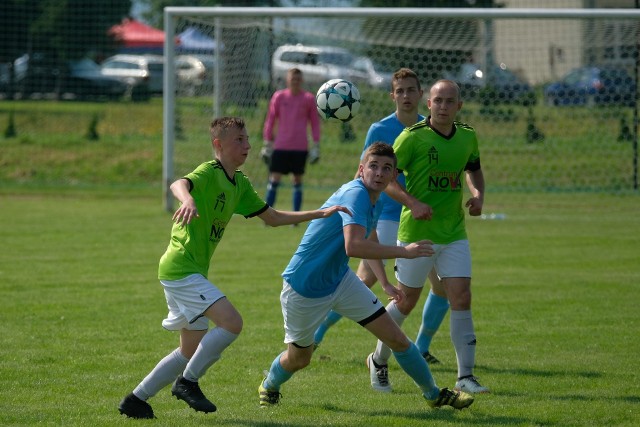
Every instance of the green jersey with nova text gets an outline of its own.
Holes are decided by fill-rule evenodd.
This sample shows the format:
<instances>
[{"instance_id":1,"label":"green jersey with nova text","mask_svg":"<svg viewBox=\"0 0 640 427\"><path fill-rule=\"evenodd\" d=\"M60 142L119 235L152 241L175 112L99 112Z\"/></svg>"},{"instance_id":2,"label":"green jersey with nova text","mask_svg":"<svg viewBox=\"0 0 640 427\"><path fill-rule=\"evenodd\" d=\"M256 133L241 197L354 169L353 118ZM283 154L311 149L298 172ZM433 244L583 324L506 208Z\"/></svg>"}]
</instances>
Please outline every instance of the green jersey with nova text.
<instances>
[{"instance_id":1,"label":"green jersey with nova text","mask_svg":"<svg viewBox=\"0 0 640 427\"><path fill-rule=\"evenodd\" d=\"M453 132L447 137L430 127L428 118L402 131L395 141L394 148L398 161L398 169L406 173L406 189L413 196L432 207L433 213L431 220L415 220L408 208L403 207L399 226L398 239L404 242L413 242L423 239L429 239L438 244L446 244L467 238L465 226L465 213L462 206L464 170L476 170L480 168L479 150L475 130L462 122L455 122Z\"/></svg>"},{"instance_id":2,"label":"green jersey with nova text","mask_svg":"<svg viewBox=\"0 0 640 427\"><path fill-rule=\"evenodd\" d=\"M166 251L160 260L158 274L159 280L178 280L197 272L207 278L211 258L233 214L240 214L248 218L260 214L269 207L258 195L245 175L237 169L233 177L228 176L222 166L217 160L203 163L185 177L191 184L191 194L194 199L199 215L185 226L177 223L173 224L170 242Z\"/></svg>"}]
</instances>

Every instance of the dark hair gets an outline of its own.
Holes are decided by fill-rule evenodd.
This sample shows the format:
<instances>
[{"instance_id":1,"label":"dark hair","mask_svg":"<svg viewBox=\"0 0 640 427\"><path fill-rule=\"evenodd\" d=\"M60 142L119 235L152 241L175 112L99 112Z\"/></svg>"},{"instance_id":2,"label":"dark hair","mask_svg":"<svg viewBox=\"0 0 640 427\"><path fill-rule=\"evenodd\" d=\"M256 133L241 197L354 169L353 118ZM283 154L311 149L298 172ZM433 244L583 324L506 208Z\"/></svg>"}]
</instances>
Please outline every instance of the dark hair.
<instances>
[{"instance_id":1,"label":"dark hair","mask_svg":"<svg viewBox=\"0 0 640 427\"><path fill-rule=\"evenodd\" d=\"M210 129L211 135L213 139L222 137L228 129L236 128L235 129L245 129L245 123L243 119L236 117L221 117L215 119L211 122Z\"/></svg>"},{"instance_id":2,"label":"dark hair","mask_svg":"<svg viewBox=\"0 0 640 427\"><path fill-rule=\"evenodd\" d=\"M397 163L397 159L392 145L379 141L374 143L368 147L362 159L362 163L364 164L368 161L371 156L382 156L392 158L394 167L395 167Z\"/></svg>"},{"instance_id":3,"label":"dark hair","mask_svg":"<svg viewBox=\"0 0 640 427\"><path fill-rule=\"evenodd\" d=\"M391 91L394 91L394 86L397 80L409 78L415 78L418 90L422 89L421 88L419 79L416 73L412 70L404 67L399 69L393 74L391 82Z\"/></svg>"}]
</instances>

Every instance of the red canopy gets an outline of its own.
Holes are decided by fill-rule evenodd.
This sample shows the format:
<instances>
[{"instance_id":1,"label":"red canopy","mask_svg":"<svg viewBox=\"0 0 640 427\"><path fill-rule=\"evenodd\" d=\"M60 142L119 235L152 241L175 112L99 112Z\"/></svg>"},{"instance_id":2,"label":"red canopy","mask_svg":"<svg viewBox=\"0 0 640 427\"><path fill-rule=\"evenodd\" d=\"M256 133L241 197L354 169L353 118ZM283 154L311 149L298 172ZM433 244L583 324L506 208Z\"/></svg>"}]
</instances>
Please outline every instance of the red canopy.
<instances>
[{"instance_id":1,"label":"red canopy","mask_svg":"<svg viewBox=\"0 0 640 427\"><path fill-rule=\"evenodd\" d=\"M165 35L163 31L154 28L132 18L124 18L121 24L114 25L108 30L108 34L121 43L123 47L130 48L162 48Z\"/></svg>"}]
</instances>

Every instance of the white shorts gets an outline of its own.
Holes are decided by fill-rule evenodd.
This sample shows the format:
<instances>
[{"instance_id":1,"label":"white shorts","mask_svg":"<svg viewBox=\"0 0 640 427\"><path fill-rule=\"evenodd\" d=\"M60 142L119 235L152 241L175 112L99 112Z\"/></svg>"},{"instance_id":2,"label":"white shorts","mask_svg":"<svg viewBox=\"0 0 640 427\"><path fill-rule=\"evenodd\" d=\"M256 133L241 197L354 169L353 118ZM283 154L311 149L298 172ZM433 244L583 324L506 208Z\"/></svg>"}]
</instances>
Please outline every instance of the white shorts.
<instances>
[{"instance_id":1,"label":"white shorts","mask_svg":"<svg viewBox=\"0 0 640 427\"><path fill-rule=\"evenodd\" d=\"M379 220L377 225L376 232L378 237L379 243L384 245L391 246L395 246L397 242L397 238L399 225L399 221L383 220Z\"/></svg>"},{"instance_id":2,"label":"white shorts","mask_svg":"<svg viewBox=\"0 0 640 427\"><path fill-rule=\"evenodd\" d=\"M391 246L395 246L397 243L397 237L399 225L399 221L385 220L379 220L377 226L376 231L379 243L383 245ZM382 259L383 265L386 265L386 260Z\"/></svg>"},{"instance_id":3,"label":"white shorts","mask_svg":"<svg viewBox=\"0 0 640 427\"><path fill-rule=\"evenodd\" d=\"M162 325L166 330L176 331L181 329L194 330L208 330L208 319L202 315L210 306L225 295L214 285L210 281L200 274L193 274L182 279L173 281L165 280L160 281L163 286L169 312L166 319L162 320Z\"/></svg>"},{"instance_id":4,"label":"white shorts","mask_svg":"<svg viewBox=\"0 0 640 427\"><path fill-rule=\"evenodd\" d=\"M428 275L432 268L435 267L439 277L444 279L451 277L456 277L471 278L471 257L469 243L466 239L442 245L434 244L435 254L430 257L423 257L412 259L397 258L395 267L396 279L405 286L413 288L422 288L427 281ZM407 246L409 243L397 241L399 246Z\"/></svg>"},{"instance_id":5,"label":"white shorts","mask_svg":"<svg viewBox=\"0 0 640 427\"><path fill-rule=\"evenodd\" d=\"M377 297L356 275L350 268L333 294L320 298L306 298L295 291L288 283L284 281L280 299L284 321L285 337L284 341L286 344L293 343L300 347L308 347L314 343L314 333L331 309L363 326L381 315L385 312L384 306Z\"/></svg>"}]
</instances>

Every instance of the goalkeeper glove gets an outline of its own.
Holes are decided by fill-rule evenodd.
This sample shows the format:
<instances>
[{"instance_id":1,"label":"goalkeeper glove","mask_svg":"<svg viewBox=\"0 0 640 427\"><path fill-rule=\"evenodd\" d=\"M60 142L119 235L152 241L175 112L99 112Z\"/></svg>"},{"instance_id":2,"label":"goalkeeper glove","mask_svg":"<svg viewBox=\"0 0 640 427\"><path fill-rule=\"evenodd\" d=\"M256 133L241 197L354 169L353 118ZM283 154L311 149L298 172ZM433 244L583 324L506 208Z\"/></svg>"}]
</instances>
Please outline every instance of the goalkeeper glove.
<instances>
[{"instance_id":1,"label":"goalkeeper glove","mask_svg":"<svg viewBox=\"0 0 640 427\"><path fill-rule=\"evenodd\" d=\"M264 144L260 152L261 157L264 163L268 166L270 165L273 152L273 143L270 141L264 141Z\"/></svg>"},{"instance_id":2,"label":"goalkeeper glove","mask_svg":"<svg viewBox=\"0 0 640 427\"><path fill-rule=\"evenodd\" d=\"M309 160L310 164L314 164L318 162L320 158L319 146L320 145L316 144L310 149L309 154Z\"/></svg>"}]
</instances>

